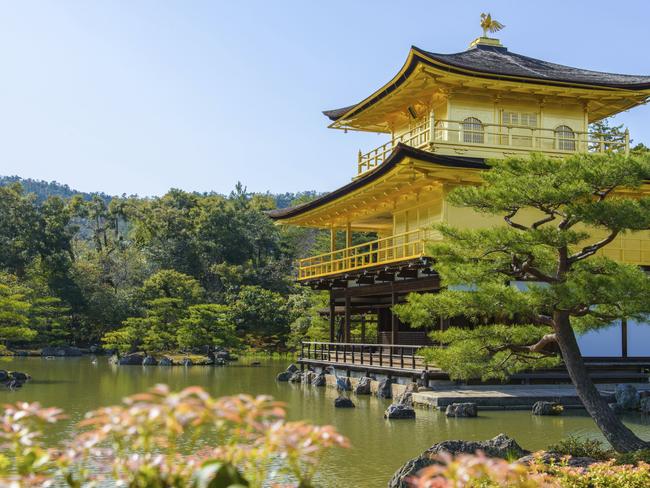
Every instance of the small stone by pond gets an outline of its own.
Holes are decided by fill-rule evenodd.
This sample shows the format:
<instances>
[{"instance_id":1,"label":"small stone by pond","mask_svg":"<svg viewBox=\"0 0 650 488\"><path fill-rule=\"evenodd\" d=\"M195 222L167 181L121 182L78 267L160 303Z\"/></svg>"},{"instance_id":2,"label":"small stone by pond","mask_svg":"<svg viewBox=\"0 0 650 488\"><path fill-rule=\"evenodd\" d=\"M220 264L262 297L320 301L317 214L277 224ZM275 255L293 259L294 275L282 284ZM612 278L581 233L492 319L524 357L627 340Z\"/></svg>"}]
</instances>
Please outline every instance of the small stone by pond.
<instances>
[{"instance_id":1,"label":"small stone by pond","mask_svg":"<svg viewBox=\"0 0 650 488\"><path fill-rule=\"evenodd\" d=\"M351 399L343 396L340 396L335 399L334 403L334 407L337 408L355 408L355 404L353 403Z\"/></svg>"},{"instance_id":2,"label":"small stone by pond","mask_svg":"<svg viewBox=\"0 0 650 488\"><path fill-rule=\"evenodd\" d=\"M400 403L393 403L388 407L384 413L384 418L391 420L394 419L415 419L416 415L415 411L412 406L406 404Z\"/></svg>"},{"instance_id":3,"label":"small stone by pond","mask_svg":"<svg viewBox=\"0 0 650 488\"><path fill-rule=\"evenodd\" d=\"M555 402L543 401L538 401L533 405L532 410L532 415L543 416L553 416L560 415L564 412L564 407L559 403Z\"/></svg>"},{"instance_id":4,"label":"small stone by pond","mask_svg":"<svg viewBox=\"0 0 650 488\"><path fill-rule=\"evenodd\" d=\"M317 387L322 387L326 386L326 377L324 372L319 372L321 373L318 373L314 376L311 385Z\"/></svg>"},{"instance_id":5,"label":"small stone by pond","mask_svg":"<svg viewBox=\"0 0 650 488\"><path fill-rule=\"evenodd\" d=\"M336 387L337 391L351 391L352 389L351 383L349 378L347 377L336 377Z\"/></svg>"},{"instance_id":6,"label":"small stone by pond","mask_svg":"<svg viewBox=\"0 0 650 488\"><path fill-rule=\"evenodd\" d=\"M31 376L28 374L23 372L15 371L0 370L0 384L1 384L8 388L13 389L19 388L23 386L25 382L31 380Z\"/></svg>"},{"instance_id":7,"label":"small stone by pond","mask_svg":"<svg viewBox=\"0 0 650 488\"><path fill-rule=\"evenodd\" d=\"M377 391L377 397L381 398L390 399L392 398L392 380L387 378L388 379L380 380Z\"/></svg>"},{"instance_id":8,"label":"small stone by pond","mask_svg":"<svg viewBox=\"0 0 650 488\"><path fill-rule=\"evenodd\" d=\"M616 386L615 392L615 396L616 402L623 410L635 410L639 407L640 397L638 390L632 385L628 384L620 384Z\"/></svg>"},{"instance_id":9,"label":"small stone by pond","mask_svg":"<svg viewBox=\"0 0 650 488\"><path fill-rule=\"evenodd\" d=\"M357 384L354 388L354 393L357 395L371 395L371 384L372 378L365 376L360 378L359 379Z\"/></svg>"},{"instance_id":10,"label":"small stone by pond","mask_svg":"<svg viewBox=\"0 0 650 488\"><path fill-rule=\"evenodd\" d=\"M445 413L446 417L477 417L478 409L476 403L468 402L464 402L462 403L453 403L447 406Z\"/></svg>"}]
</instances>

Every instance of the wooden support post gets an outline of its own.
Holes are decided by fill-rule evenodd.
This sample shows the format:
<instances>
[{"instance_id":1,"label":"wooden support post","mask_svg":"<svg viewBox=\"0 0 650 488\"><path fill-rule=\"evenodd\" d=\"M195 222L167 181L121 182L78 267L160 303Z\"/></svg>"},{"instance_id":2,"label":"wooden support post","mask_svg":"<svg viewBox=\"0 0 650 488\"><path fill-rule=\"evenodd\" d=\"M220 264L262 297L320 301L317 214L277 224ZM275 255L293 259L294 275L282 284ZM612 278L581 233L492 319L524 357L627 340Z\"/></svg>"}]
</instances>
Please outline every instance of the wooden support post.
<instances>
[{"instance_id":1,"label":"wooden support post","mask_svg":"<svg viewBox=\"0 0 650 488\"><path fill-rule=\"evenodd\" d=\"M351 342L351 298L349 294L346 294L345 299L345 308L344 331L344 342L348 343Z\"/></svg>"},{"instance_id":2,"label":"wooden support post","mask_svg":"<svg viewBox=\"0 0 650 488\"><path fill-rule=\"evenodd\" d=\"M347 222L345 231L345 235L346 259L346 268L353 268L352 258L353 260L351 253L349 249L352 245L352 233L351 226L350 222Z\"/></svg>"},{"instance_id":3,"label":"wooden support post","mask_svg":"<svg viewBox=\"0 0 650 488\"><path fill-rule=\"evenodd\" d=\"M622 351L622 357L626 358L627 356L628 358L628 326L627 319L622 319L621 322L621 329Z\"/></svg>"},{"instance_id":4,"label":"wooden support post","mask_svg":"<svg viewBox=\"0 0 650 488\"><path fill-rule=\"evenodd\" d=\"M330 226L330 251L332 252L336 251L337 244L336 241L337 236L337 232L336 228L332 226L331 228Z\"/></svg>"},{"instance_id":5,"label":"wooden support post","mask_svg":"<svg viewBox=\"0 0 650 488\"><path fill-rule=\"evenodd\" d=\"M335 340L336 335L335 326L335 304L333 296L332 297L332 293L330 290L330 325L329 323L330 329L330 342L334 342Z\"/></svg>"},{"instance_id":6,"label":"wooden support post","mask_svg":"<svg viewBox=\"0 0 650 488\"><path fill-rule=\"evenodd\" d=\"M393 284L392 288L391 297L391 311L390 309L391 317L391 344L397 344L398 340L398 321L397 317L394 312L392 307L397 305L397 301L398 297Z\"/></svg>"}]
</instances>

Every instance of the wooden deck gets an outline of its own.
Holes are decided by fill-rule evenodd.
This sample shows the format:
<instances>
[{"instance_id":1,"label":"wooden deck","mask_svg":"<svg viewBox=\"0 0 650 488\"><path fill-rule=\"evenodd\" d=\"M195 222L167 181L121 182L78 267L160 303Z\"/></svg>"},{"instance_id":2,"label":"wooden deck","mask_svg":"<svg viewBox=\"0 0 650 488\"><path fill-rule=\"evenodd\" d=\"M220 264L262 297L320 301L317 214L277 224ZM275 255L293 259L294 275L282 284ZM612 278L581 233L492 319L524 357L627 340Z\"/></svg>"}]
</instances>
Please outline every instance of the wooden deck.
<instances>
[{"instance_id":1,"label":"wooden deck","mask_svg":"<svg viewBox=\"0 0 650 488\"><path fill-rule=\"evenodd\" d=\"M398 345L324 342L302 342L299 363L307 366L325 368L330 367L341 370L390 375L398 377L425 378L429 380L450 381L449 375L441 369L427 365L425 358L417 353L424 347L420 345ZM615 383L620 382L647 383L650 379L650 358L584 358L593 381L599 383ZM509 380L511 384L541 384L570 383L570 379L566 370L562 367L514 374ZM484 382L474 381L467 384L479 384Z\"/></svg>"}]
</instances>

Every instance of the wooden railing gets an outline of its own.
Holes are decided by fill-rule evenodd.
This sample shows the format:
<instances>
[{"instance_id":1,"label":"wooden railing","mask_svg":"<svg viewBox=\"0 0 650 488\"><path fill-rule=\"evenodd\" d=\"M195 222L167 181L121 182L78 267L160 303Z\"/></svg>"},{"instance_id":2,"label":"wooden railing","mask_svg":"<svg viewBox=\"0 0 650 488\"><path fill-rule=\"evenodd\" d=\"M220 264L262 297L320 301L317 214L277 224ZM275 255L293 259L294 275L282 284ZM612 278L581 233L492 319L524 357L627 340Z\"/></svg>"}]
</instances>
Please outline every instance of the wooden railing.
<instances>
[{"instance_id":1,"label":"wooden railing","mask_svg":"<svg viewBox=\"0 0 650 488\"><path fill-rule=\"evenodd\" d=\"M627 130L621 140L611 140L603 133L573 131L565 126L554 128L544 128L527 126L483 123L478 124L455 120L435 120L428 117L424 122L384 144L366 153L359 152L358 161L358 176L372 169L385 161L399 142L417 148L425 148L435 152L438 147L463 148L506 149L514 152L531 151L564 155L579 152L607 152L612 151L629 153L630 138Z\"/></svg>"},{"instance_id":2,"label":"wooden railing","mask_svg":"<svg viewBox=\"0 0 650 488\"><path fill-rule=\"evenodd\" d=\"M425 241L430 240L435 240L437 235L434 231L420 229L407 232L319 255L299 260L299 280L311 279L334 274L347 272L372 266L397 262L424 256L425 250Z\"/></svg>"},{"instance_id":3,"label":"wooden railing","mask_svg":"<svg viewBox=\"0 0 650 488\"><path fill-rule=\"evenodd\" d=\"M416 353L423 347L416 345L397 345L375 344L349 343L317 342L311 341L307 342L301 342L300 359L307 359L322 362L330 363L334 366L338 364L354 365L383 368L394 368L418 370L423 370L427 368L425 358Z\"/></svg>"}]
</instances>

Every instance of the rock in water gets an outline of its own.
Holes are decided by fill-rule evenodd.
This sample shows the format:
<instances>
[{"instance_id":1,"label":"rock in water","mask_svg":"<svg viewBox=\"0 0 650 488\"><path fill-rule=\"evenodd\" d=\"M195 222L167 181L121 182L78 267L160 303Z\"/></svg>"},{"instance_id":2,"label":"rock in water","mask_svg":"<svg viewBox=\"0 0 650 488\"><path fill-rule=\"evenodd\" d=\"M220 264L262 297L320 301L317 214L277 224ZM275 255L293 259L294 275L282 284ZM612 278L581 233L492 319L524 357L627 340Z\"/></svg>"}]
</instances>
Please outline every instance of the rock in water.
<instances>
[{"instance_id":1,"label":"rock in water","mask_svg":"<svg viewBox=\"0 0 650 488\"><path fill-rule=\"evenodd\" d=\"M640 398L639 394L637 390L634 386L627 384L620 384L616 385L615 394L616 401L622 409L627 410L636 410L639 406L639 402Z\"/></svg>"},{"instance_id":2,"label":"rock in water","mask_svg":"<svg viewBox=\"0 0 650 488\"><path fill-rule=\"evenodd\" d=\"M639 408L640 412L646 414L650 414L650 397L642 397L640 401Z\"/></svg>"},{"instance_id":3,"label":"rock in water","mask_svg":"<svg viewBox=\"0 0 650 488\"><path fill-rule=\"evenodd\" d=\"M556 402L542 401L538 401L533 405L532 410L532 415L543 416L553 416L562 414L564 408L561 404Z\"/></svg>"},{"instance_id":4,"label":"rock in water","mask_svg":"<svg viewBox=\"0 0 650 488\"><path fill-rule=\"evenodd\" d=\"M322 387L326 386L326 379L325 374L326 373L322 372L315 375L312 381L312 385L318 387Z\"/></svg>"},{"instance_id":5,"label":"rock in water","mask_svg":"<svg viewBox=\"0 0 650 488\"><path fill-rule=\"evenodd\" d=\"M303 375L301 372L297 371L290 376L290 377L288 381L291 383L298 383L302 382Z\"/></svg>"},{"instance_id":6,"label":"rock in water","mask_svg":"<svg viewBox=\"0 0 650 488\"><path fill-rule=\"evenodd\" d=\"M419 456L410 460L395 472L388 485L389 488L408 488L411 486L406 480L414 475L423 468L438 463L433 457L443 453L448 453L452 455L464 454L474 454L478 451L483 451L488 457L507 458L519 458L531 453L521 448L515 441L504 434L499 435L487 441L474 441L450 440L435 444Z\"/></svg>"},{"instance_id":7,"label":"rock in water","mask_svg":"<svg viewBox=\"0 0 650 488\"><path fill-rule=\"evenodd\" d=\"M351 391L352 389L350 379L347 377L337 377L336 380L336 387L337 391Z\"/></svg>"},{"instance_id":8,"label":"rock in water","mask_svg":"<svg viewBox=\"0 0 650 488\"><path fill-rule=\"evenodd\" d=\"M286 371L293 373L299 371L299 369L296 365L292 363L287 367Z\"/></svg>"},{"instance_id":9,"label":"rock in water","mask_svg":"<svg viewBox=\"0 0 650 488\"><path fill-rule=\"evenodd\" d=\"M371 378L365 376L360 378L357 384L354 389L354 393L358 395L371 395Z\"/></svg>"},{"instance_id":10,"label":"rock in water","mask_svg":"<svg viewBox=\"0 0 650 488\"><path fill-rule=\"evenodd\" d=\"M154 366L158 364L157 360L154 357L150 356L146 356L143 361L142 364L142 365L147 366Z\"/></svg>"},{"instance_id":11,"label":"rock in water","mask_svg":"<svg viewBox=\"0 0 650 488\"><path fill-rule=\"evenodd\" d=\"M68 346L59 346L55 347L46 347L41 350L41 356L74 357L82 356L83 352L82 350L76 347Z\"/></svg>"},{"instance_id":12,"label":"rock in water","mask_svg":"<svg viewBox=\"0 0 650 488\"><path fill-rule=\"evenodd\" d=\"M10 379L23 383L31 379L31 376L25 373L17 371L12 371L8 373L9 380Z\"/></svg>"},{"instance_id":13,"label":"rock in water","mask_svg":"<svg viewBox=\"0 0 650 488\"><path fill-rule=\"evenodd\" d=\"M169 358L165 356L161 358L158 364L160 366L171 366L173 365L173 361Z\"/></svg>"},{"instance_id":14,"label":"rock in water","mask_svg":"<svg viewBox=\"0 0 650 488\"><path fill-rule=\"evenodd\" d=\"M280 382L287 382L293 374L292 372L287 371L283 371L276 376L276 380Z\"/></svg>"},{"instance_id":15,"label":"rock in water","mask_svg":"<svg viewBox=\"0 0 650 488\"><path fill-rule=\"evenodd\" d=\"M129 354L119 358L118 363L120 365L142 365L144 358L142 354L135 353L133 354Z\"/></svg>"},{"instance_id":16,"label":"rock in water","mask_svg":"<svg viewBox=\"0 0 650 488\"><path fill-rule=\"evenodd\" d=\"M3 382L9 379L9 375L8 371L4 370L0 370L0 382Z\"/></svg>"},{"instance_id":17,"label":"rock in water","mask_svg":"<svg viewBox=\"0 0 650 488\"><path fill-rule=\"evenodd\" d=\"M351 399L347 398L348 397L339 396L339 397L335 399L334 404L335 408L355 408L355 406Z\"/></svg>"},{"instance_id":18,"label":"rock in water","mask_svg":"<svg viewBox=\"0 0 650 488\"><path fill-rule=\"evenodd\" d=\"M302 379L303 383L307 384L311 384L313 380L316 375L316 373L312 371L306 371L303 375Z\"/></svg>"},{"instance_id":19,"label":"rock in water","mask_svg":"<svg viewBox=\"0 0 650 488\"><path fill-rule=\"evenodd\" d=\"M190 358L183 358L181 362L181 365L186 366L186 367L193 366L194 363L193 362Z\"/></svg>"},{"instance_id":20,"label":"rock in water","mask_svg":"<svg viewBox=\"0 0 650 488\"><path fill-rule=\"evenodd\" d=\"M389 419L415 419L416 415L414 410L412 406L401 403L392 403L386 410L384 414L384 418Z\"/></svg>"},{"instance_id":21,"label":"rock in water","mask_svg":"<svg viewBox=\"0 0 650 488\"><path fill-rule=\"evenodd\" d=\"M381 398L390 399L392 398L392 380L388 379L384 379L379 382L377 393L377 397Z\"/></svg>"},{"instance_id":22,"label":"rock in water","mask_svg":"<svg viewBox=\"0 0 650 488\"><path fill-rule=\"evenodd\" d=\"M413 404L412 395L418 391L418 384L413 382L406 385L404 392L400 395L398 399L398 403L409 406Z\"/></svg>"},{"instance_id":23,"label":"rock in water","mask_svg":"<svg viewBox=\"0 0 650 488\"><path fill-rule=\"evenodd\" d=\"M477 417L477 411L478 411L476 403L468 402L462 403L453 403L447 406L445 413L447 417Z\"/></svg>"}]
</instances>

